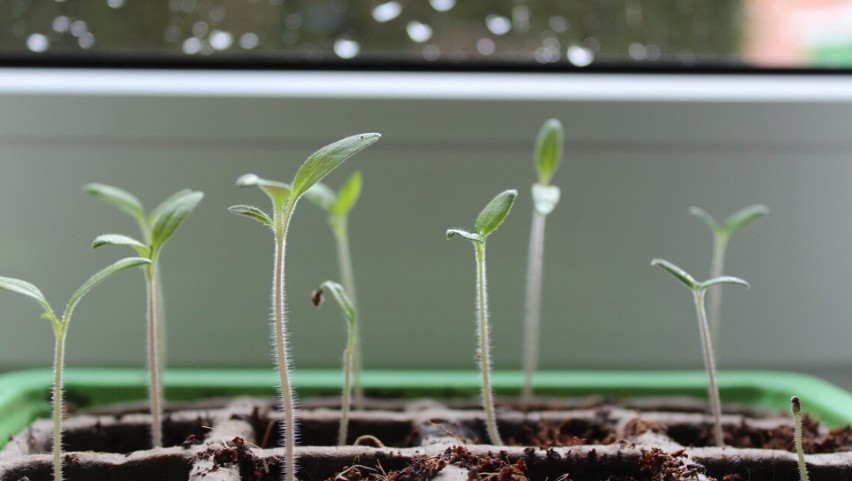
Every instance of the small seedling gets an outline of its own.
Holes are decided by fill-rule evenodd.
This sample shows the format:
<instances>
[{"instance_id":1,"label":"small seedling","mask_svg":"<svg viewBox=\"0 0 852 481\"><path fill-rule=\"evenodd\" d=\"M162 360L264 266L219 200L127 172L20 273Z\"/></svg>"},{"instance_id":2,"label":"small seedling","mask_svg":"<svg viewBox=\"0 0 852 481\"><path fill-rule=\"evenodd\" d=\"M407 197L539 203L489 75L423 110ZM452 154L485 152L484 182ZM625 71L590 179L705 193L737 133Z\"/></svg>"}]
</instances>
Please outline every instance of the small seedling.
<instances>
[{"instance_id":1,"label":"small seedling","mask_svg":"<svg viewBox=\"0 0 852 481\"><path fill-rule=\"evenodd\" d=\"M809 481L806 464L805 462L802 438L802 430L801 407L799 398L796 396L791 397L791 409L793 414L794 424L794 442L797 454L800 477L800 481Z\"/></svg>"},{"instance_id":2,"label":"small seedling","mask_svg":"<svg viewBox=\"0 0 852 481\"><path fill-rule=\"evenodd\" d=\"M131 247L140 255L152 261L144 269L146 281L147 301L147 322L149 385L152 422L152 445L159 448L162 444L162 399L161 378L164 367L164 337L165 326L159 265L159 255L163 247L178 227L193 210L203 198L203 193L184 189L166 199L147 216L140 201L133 195L119 188L101 184L86 184L83 191L97 197L131 215L137 222L142 234L142 242L127 235L109 234L98 236L93 243L94 248L106 245L119 245Z\"/></svg>"},{"instance_id":3,"label":"small seedling","mask_svg":"<svg viewBox=\"0 0 852 481\"><path fill-rule=\"evenodd\" d=\"M660 259L654 259L651 264L655 266L659 266L673 275L687 286L692 292L697 314L705 364L707 370L709 382L708 390L711 409L714 419L714 436L716 444L721 447L724 443L721 422L721 406L716 378L714 353L704 305L705 291L712 286L724 284L734 284L749 287L747 282L739 278L728 276L720 276L701 282L696 281L692 276L679 267L667 261Z\"/></svg>"},{"instance_id":4,"label":"small seedling","mask_svg":"<svg viewBox=\"0 0 852 481\"><path fill-rule=\"evenodd\" d=\"M702 209L694 206L689 208L689 213L704 220L713 235L713 251L711 263L711 278L722 276L724 267L725 254L728 241L732 234L742 229L750 223L768 213L768 208L761 204L756 204L744 208L732 214L720 225L712 216ZM710 290L709 320L713 346L718 352L720 331L721 285L715 285Z\"/></svg>"},{"instance_id":5,"label":"small seedling","mask_svg":"<svg viewBox=\"0 0 852 481\"><path fill-rule=\"evenodd\" d=\"M335 239L340 274L343 286L356 313L358 304L352 264L348 232L348 216L360 196L362 185L362 176L360 172L354 172L343 185L337 193L321 182L316 184L304 194L307 199L324 210L328 215L328 221ZM356 409L363 409L363 390L360 379L363 362L361 345L360 326L356 326L352 334L354 338L353 357L353 372Z\"/></svg>"},{"instance_id":6,"label":"small seedling","mask_svg":"<svg viewBox=\"0 0 852 481\"><path fill-rule=\"evenodd\" d=\"M492 199L479 214L475 224L476 232L472 233L459 229L449 229L445 232L448 240L456 236L472 241L475 251L477 275L476 288L477 292L476 311L478 326L478 334L479 344L477 356L481 373L482 383L482 399L486 417L486 430L493 445L503 445L497 427L490 378L489 332L485 250L486 238L502 224L509 212L517 196L517 190L506 190Z\"/></svg>"},{"instance_id":7,"label":"small seedling","mask_svg":"<svg viewBox=\"0 0 852 481\"><path fill-rule=\"evenodd\" d=\"M299 167L291 184L263 179L253 174L242 175L237 181L237 187L254 186L260 188L271 200L273 211L271 216L257 207L246 205L230 206L228 211L251 218L272 229L275 243L272 297L272 318L276 363L279 376L281 400L284 417L283 444L285 448L284 470L286 481L296 481L295 444L296 435L295 412L295 403L289 377L286 330L285 279L285 263L286 241L290 220L296 204L306 191L326 176L344 161L377 141L381 134L367 133L348 137L326 146L315 152Z\"/></svg>"},{"instance_id":8,"label":"small seedling","mask_svg":"<svg viewBox=\"0 0 852 481\"><path fill-rule=\"evenodd\" d=\"M62 481L61 451L62 447L62 433L61 422L63 410L63 376L65 340L73 311L80 300L93 288L116 272L136 266L151 263L149 259L137 257L121 259L97 273L84 283L70 298L61 319L57 317L46 298L36 286L30 283L17 279L5 277L0 277L0 289L28 296L36 301L44 311L41 317L49 321L52 327L55 338L53 371L54 375L52 416L53 420L53 465L54 481Z\"/></svg>"},{"instance_id":9,"label":"small seedling","mask_svg":"<svg viewBox=\"0 0 852 481\"><path fill-rule=\"evenodd\" d=\"M323 293L328 290L341 308L347 320L347 341L343 356L343 365L344 379L341 404L341 417L338 435L338 445L342 446L346 444L348 425L348 419L351 401L351 376L354 368L353 360L355 345L355 333L357 329L357 314L354 306L342 285L332 281L324 281L312 294L312 300L315 306L320 307L323 300Z\"/></svg>"},{"instance_id":10,"label":"small seedling","mask_svg":"<svg viewBox=\"0 0 852 481\"><path fill-rule=\"evenodd\" d=\"M557 119L550 119L544 123L537 136L534 159L539 181L532 186L532 196L534 205L529 247L526 291L525 314L524 324L525 328L524 347L524 381L521 396L521 403L524 407L532 400L533 376L537 366L540 323L541 289L542 281L545 221L546 217L558 204L560 197L560 188L549 183L561 161L564 136L562 124Z\"/></svg>"}]
</instances>

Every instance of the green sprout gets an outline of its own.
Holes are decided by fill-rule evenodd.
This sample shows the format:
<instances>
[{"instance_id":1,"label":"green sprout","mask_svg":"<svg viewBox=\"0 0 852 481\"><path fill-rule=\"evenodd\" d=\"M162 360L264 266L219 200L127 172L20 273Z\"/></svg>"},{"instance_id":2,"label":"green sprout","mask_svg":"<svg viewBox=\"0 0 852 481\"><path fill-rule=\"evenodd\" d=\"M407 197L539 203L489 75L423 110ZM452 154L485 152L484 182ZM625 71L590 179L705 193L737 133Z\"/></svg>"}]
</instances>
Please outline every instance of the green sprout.
<instances>
[{"instance_id":1,"label":"green sprout","mask_svg":"<svg viewBox=\"0 0 852 481\"><path fill-rule=\"evenodd\" d=\"M800 477L800 481L809 481L809 479L804 454L802 438L802 429L801 408L800 399L796 396L791 397L791 409L793 414L794 424L794 442L798 460L798 465Z\"/></svg>"},{"instance_id":2,"label":"green sprout","mask_svg":"<svg viewBox=\"0 0 852 481\"><path fill-rule=\"evenodd\" d=\"M162 444L162 396L161 379L165 364L165 323L159 261L159 255L163 247L178 227L195 208L203 197L203 193L184 189L172 195L156 207L149 215L145 214L142 204L135 196L121 189L103 184L88 184L82 189L87 193L101 199L127 213L136 220L142 235L141 241L129 236L116 234L99 235L93 242L93 248L109 245L127 246L132 248L141 256L152 261L144 269L146 282L147 306L147 350L150 398L152 445L159 448Z\"/></svg>"},{"instance_id":3,"label":"green sprout","mask_svg":"<svg viewBox=\"0 0 852 481\"><path fill-rule=\"evenodd\" d=\"M376 133L366 133L345 138L324 147L315 152L299 167L291 184L263 179L253 174L246 174L237 179L237 187L254 186L260 188L271 200L273 211L271 216L257 207L246 205L237 205L229 207L230 212L248 217L268 227L273 231L275 248L272 296L272 319L276 364L279 376L281 400L284 422L283 444L285 449L284 471L286 481L296 481L295 442L296 436L295 403L289 377L286 330L285 271L286 240L291 217L298 200L314 185L335 169L344 161L377 141L381 135Z\"/></svg>"},{"instance_id":4,"label":"green sprout","mask_svg":"<svg viewBox=\"0 0 852 481\"><path fill-rule=\"evenodd\" d=\"M540 323L541 289L542 279L545 224L546 216L555 208L560 198L560 188L549 183L561 160L564 135L562 124L556 119L547 120L539 131L536 142L534 160L538 175L538 182L532 185L532 195L534 206L529 246L524 324L525 328L524 345L524 380L521 396L521 403L524 407L532 400L533 376L537 366Z\"/></svg>"},{"instance_id":5,"label":"green sprout","mask_svg":"<svg viewBox=\"0 0 852 481\"><path fill-rule=\"evenodd\" d=\"M325 281L312 293L312 300L315 306L320 307L323 300L323 294L325 290L329 290L343 312L347 320L347 341L343 356L343 365L344 379L341 406L341 418L338 435L338 445L342 446L346 444L348 425L348 419L351 401L351 375L354 369L353 362L357 328L357 314L355 308L346 292L344 287L337 282Z\"/></svg>"},{"instance_id":6,"label":"green sprout","mask_svg":"<svg viewBox=\"0 0 852 481\"><path fill-rule=\"evenodd\" d=\"M335 239L340 274L343 287L348 295L355 312L358 306L348 233L348 215L356 203L360 195L362 187L362 176L360 172L354 172L336 193L323 183L319 182L305 192L305 197L313 203L323 209L328 215L328 221ZM352 334L354 338L353 357L353 371L356 409L363 409L364 396L361 381L361 372L363 363L360 330L360 326L356 326Z\"/></svg>"},{"instance_id":7,"label":"green sprout","mask_svg":"<svg viewBox=\"0 0 852 481\"><path fill-rule=\"evenodd\" d=\"M493 445L503 445L497 427L490 378L489 332L485 250L486 238L502 224L509 212L517 196L517 190L506 190L492 199L479 214L475 224L476 232L472 233L459 229L448 229L446 232L447 240L456 236L472 241L475 249L477 276L476 287L477 293L476 310L479 344L477 356L479 363L482 381L482 400L486 416L486 431Z\"/></svg>"},{"instance_id":8,"label":"green sprout","mask_svg":"<svg viewBox=\"0 0 852 481\"><path fill-rule=\"evenodd\" d=\"M691 275L676 265L661 259L655 259L651 262L651 266L659 266L673 275L687 286L692 292L697 314L702 343L703 354L709 382L708 390L711 410L714 418L714 436L716 444L721 447L724 443L721 422L721 406L716 378L714 353L704 305L705 292L709 287L725 284L734 284L749 287L747 282L739 278L728 276L720 276L701 282L696 281Z\"/></svg>"},{"instance_id":9,"label":"green sprout","mask_svg":"<svg viewBox=\"0 0 852 481\"><path fill-rule=\"evenodd\" d=\"M732 214L720 225L712 216L702 209L694 206L689 208L689 213L704 220L713 235L713 251L711 263L711 278L722 276L724 267L725 254L728 241L731 235L769 212L768 207L761 204L756 204L744 208ZM709 321L713 346L718 352L720 331L721 291L721 285L716 285L710 289Z\"/></svg>"},{"instance_id":10,"label":"green sprout","mask_svg":"<svg viewBox=\"0 0 852 481\"><path fill-rule=\"evenodd\" d=\"M62 481L61 451L62 447L62 433L61 422L63 410L63 374L65 341L72 314L79 301L93 288L116 272L132 267L150 263L150 259L136 257L122 259L100 271L85 282L70 298L63 313L61 318L57 317L46 298L36 286L22 280L0 276L0 289L28 296L36 301L44 311L41 317L49 321L52 327L55 339L53 371L54 375L52 415L53 421L53 465L54 481Z\"/></svg>"}]
</instances>

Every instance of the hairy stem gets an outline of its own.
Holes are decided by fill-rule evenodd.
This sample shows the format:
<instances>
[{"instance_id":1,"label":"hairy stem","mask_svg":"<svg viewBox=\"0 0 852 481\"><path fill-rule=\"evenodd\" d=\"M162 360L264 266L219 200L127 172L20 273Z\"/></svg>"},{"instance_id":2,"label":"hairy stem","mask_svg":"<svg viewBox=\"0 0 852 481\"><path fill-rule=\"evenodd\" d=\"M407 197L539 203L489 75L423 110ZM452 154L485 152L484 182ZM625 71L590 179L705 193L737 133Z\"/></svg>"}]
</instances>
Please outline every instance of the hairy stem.
<instances>
[{"instance_id":1,"label":"hairy stem","mask_svg":"<svg viewBox=\"0 0 852 481\"><path fill-rule=\"evenodd\" d=\"M720 317L722 293L721 285L717 284L709 288L710 297L709 316L712 344L716 350L714 354L718 354L720 335ZM715 278L723 275L726 246L729 238L727 234L722 234L716 233L714 236L714 243L710 278Z\"/></svg>"},{"instance_id":2,"label":"hairy stem","mask_svg":"<svg viewBox=\"0 0 852 481\"><path fill-rule=\"evenodd\" d=\"M533 387L533 376L537 366L539 337L542 273L545 224L546 216L534 211L529 244L524 327L525 328L524 347L524 381L521 396L521 406L525 407L532 401Z\"/></svg>"},{"instance_id":3,"label":"hairy stem","mask_svg":"<svg viewBox=\"0 0 852 481\"><path fill-rule=\"evenodd\" d=\"M154 303L156 314L156 320L158 355L158 366L160 370L160 377L162 377L167 361L166 337L164 300L160 271L158 263L155 263L152 268L154 273L154 282L156 287Z\"/></svg>"},{"instance_id":4,"label":"hairy stem","mask_svg":"<svg viewBox=\"0 0 852 481\"><path fill-rule=\"evenodd\" d=\"M348 225L345 217L335 218L331 225L336 241L338 256L339 269L343 286L357 315L358 305L348 234ZM355 399L354 404L356 410L364 410L364 394L361 379L361 372L363 365L363 361L360 330L360 325L357 323L352 334L354 340L352 358L352 369L354 380Z\"/></svg>"},{"instance_id":5,"label":"hairy stem","mask_svg":"<svg viewBox=\"0 0 852 481\"><path fill-rule=\"evenodd\" d=\"M713 431L716 444L719 448L724 446L723 434L721 424L721 407L718 388L716 381L716 372L711 338L705 311L704 303L705 289L695 289L693 292L701 335L705 366L707 371L709 384L708 389L711 410L714 418L714 426Z\"/></svg>"},{"instance_id":6,"label":"hairy stem","mask_svg":"<svg viewBox=\"0 0 852 481\"><path fill-rule=\"evenodd\" d=\"M62 481L62 466L61 462L62 454L62 430L63 402L63 379L64 357L65 332L63 326L62 330L56 331L54 367L53 406L53 465L54 481Z\"/></svg>"},{"instance_id":7,"label":"hairy stem","mask_svg":"<svg viewBox=\"0 0 852 481\"><path fill-rule=\"evenodd\" d=\"M277 365L280 378L280 384L282 407L285 418L283 440L285 451L284 469L286 481L296 481L295 442L296 437L295 414L295 404L289 377L289 362L287 354L285 292L285 263L286 239L290 218L292 214L294 203L289 201L282 216L276 211L276 224L276 243L274 279L273 283L275 348Z\"/></svg>"},{"instance_id":8,"label":"hairy stem","mask_svg":"<svg viewBox=\"0 0 852 481\"><path fill-rule=\"evenodd\" d=\"M162 411L161 401L162 397L160 382L161 368L159 363L160 359L159 347L160 333L160 321L158 317L158 295L160 291L155 267L156 259L146 270L147 304L148 365L150 398L152 447L156 448L162 445L161 415Z\"/></svg>"},{"instance_id":9,"label":"hairy stem","mask_svg":"<svg viewBox=\"0 0 852 481\"><path fill-rule=\"evenodd\" d=\"M348 418L350 409L351 397L351 379L353 358L355 343L354 333L356 326L350 326L348 336L347 345L344 351L343 365L344 379L341 408L341 417L338 436L338 445L342 446L346 444L348 429Z\"/></svg>"},{"instance_id":10,"label":"hairy stem","mask_svg":"<svg viewBox=\"0 0 852 481\"><path fill-rule=\"evenodd\" d=\"M794 442L798 460L798 465L800 477L800 481L809 481L804 454L802 439L802 433L801 410L798 397L792 397L792 409L794 421Z\"/></svg>"},{"instance_id":11,"label":"hairy stem","mask_svg":"<svg viewBox=\"0 0 852 481\"><path fill-rule=\"evenodd\" d=\"M488 333L489 329L488 318L488 307L486 277L485 248L484 241L474 242L476 253L477 275L477 308L479 343L478 355L482 380L482 395L486 418L486 429L492 444L500 446L503 444L497 428L490 378L490 369L489 342Z\"/></svg>"}]
</instances>

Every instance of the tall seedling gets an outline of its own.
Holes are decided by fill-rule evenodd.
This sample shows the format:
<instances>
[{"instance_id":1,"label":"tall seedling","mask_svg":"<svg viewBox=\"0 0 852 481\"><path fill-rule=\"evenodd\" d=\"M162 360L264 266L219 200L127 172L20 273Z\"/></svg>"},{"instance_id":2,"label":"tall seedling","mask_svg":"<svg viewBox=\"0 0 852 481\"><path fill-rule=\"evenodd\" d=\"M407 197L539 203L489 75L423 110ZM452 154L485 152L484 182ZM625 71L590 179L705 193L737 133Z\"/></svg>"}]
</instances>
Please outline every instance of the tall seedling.
<instances>
[{"instance_id":1,"label":"tall seedling","mask_svg":"<svg viewBox=\"0 0 852 481\"><path fill-rule=\"evenodd\" d=\"M708 386L710 405L714 420L714 440L719 447L724 446L723 434L721 424L721 406L718 388L716 381L716 374L714 353L704 305L705 291L710 287L723 284L734 284L749 287L747 282L739 278L727 276L712 278L703 282L698 282L689 274L679 267L667 261L660 259L654 259L651 264L663 268L682 282L692 291L700 330L704 359L709 381Z\"/></svg>"},{"instance_id":2,"label":"tall seedling","mask_svg":"<svg viewBox=\"0 0 852 481\"><path fill-rule=\"evenodd\" d=\"M561 123L555 119L550 119L544 123L537 136L534 159L539 181L532 186L532 195L534 207L529 246L524 324L525 328L524 345L524 380L521 397L521 404L525 406L531 401L533 389L533 376L537 366L540 324L541 287L542 281L545 223L546 216L555 208L560 198L560 188L549 183L561 161L564 135Z\"/></svg>"},{"instance_id":3,"label":"tall seedling","mask_svg":"<svg viewBox=\"0 0 852 481\"><path fill-rule=\"evenodd\" d=\"M326 185L320 182L311 187L305 194L306 198L324 210L328 215L328 221L335 239L338 259L339 269L343 287L356 314L358 305L354 277L348 231L348 216L360 196L362 185L362 176L360 172L354 172L336 193ZM361 385L360 374L363 365L360 330L360 325L355 325L352 333L353 339L352 369L354 380L355 402L356 409L363 409L363 389Z\"/></svg>"},{"instance_id":4,"label":"tall seedling","mask_svg":"<svg viewBox=\"0 0 852 481\"><path fill-rule=\"evenodd\" d=\"M768 208L761 204L756 204L744 208L732 214L720 225L713 217L701 208L693 206L688 210L691 214L704 220L713 235L713 249L711 265L711 278L722 276L723 272L726 249L729 238L734 233L742 229L750 223L768 213ZM721 290L720 284L710 288L709 321L713 347L718 353L720 330Z\"/></svg>"},{"instance_id":5,"label":"tall seedling","mask_svg":"<svg viewBox=\"0 0 852 481\"><path fill-rule=\"evenodd\" d=\"M93 243L94 248L106 245L119 245L131 247L144 257L151 261L145 269L147 300L147 331L148 347L147 352L149 376L150 406L152 421L152 445L159 448L162 444L162 400L161 377L164 367L164 309L159 267L159 255L163 247L178 227L193 210L203 198L203 193L184 189L167 198L147 216L140 201L133 195L119 188L101 184L87 184L84 188L85 192L97 197L129 214L136 219L142 234L143 241L125 235L109 234L98 236Z\"/></svg>"},{"instance_id":6,"label":"tall seedling","mask_svg":"<svg viewBox=\"0 0 852 481\"><path fill-rule=\"evenodd\" d=\"M73 311L80 300L93 288L116 272L136 266L151 263L147 258L134 257L121 259L97 273L84 283L70 298L63 313L61 318L57 317L44 295L35 285L15 278L0 277L0 289L9 291L27 296L35 300L43 310L42 318L48 320L51 324L55 338L53 371L54 375L52 412L53 424L53 467L54 481L62 481L61 451L62 447L62 435L61 421L63 410L63 376L65 340Z\"/></svg>"},{"instance_id":7,"label":"tall seedling","mask_svg":"<svg viewBox=\"0 0 852 481\"><path fill-rule=\"evenodd\" d=\"M492 199L478 215L475 226L477 232L473 233L458 229L448 229L446 233L447 240L457 236L470 240L474 245L477 271L476 284L476 314L477 318L479 346L477 356L481 373L482 387L482 401L486 416L486 431L493 445L503 445L497 428L490 377L489 328L485 252L486 238L502 224L509 212L517 196L517 190L506 190Z\"/></svg>"},{"instance_id":8,"label":"tall seedling","mask_svg":"<svg viewBox=\"0 0 852 481\"><path fill-rule=\"evenodd\" d=\"M295 416L295 403L289 377L286 331L285 278L285 263L286 241L290 219L298 201L307 190L322 179L347 159L377 141L381 135L376 133L366 133L345 138L322 148L314 153L300 166L291 184L284 183L263 179L253 174L242 175L237 181L237 186L242 187L252 186L260 188L270 199L273 211L271 216L260 209L249 205L237 205L229 207L230 212L248 217L270 228L273 232L275 245L272 296L272 324L277 368L279 375L282 409L284 414L284 437L283 442L285 450L284 470L286 481L296 481L295 444L296 433Z\"/></svg>"}]
</instances>

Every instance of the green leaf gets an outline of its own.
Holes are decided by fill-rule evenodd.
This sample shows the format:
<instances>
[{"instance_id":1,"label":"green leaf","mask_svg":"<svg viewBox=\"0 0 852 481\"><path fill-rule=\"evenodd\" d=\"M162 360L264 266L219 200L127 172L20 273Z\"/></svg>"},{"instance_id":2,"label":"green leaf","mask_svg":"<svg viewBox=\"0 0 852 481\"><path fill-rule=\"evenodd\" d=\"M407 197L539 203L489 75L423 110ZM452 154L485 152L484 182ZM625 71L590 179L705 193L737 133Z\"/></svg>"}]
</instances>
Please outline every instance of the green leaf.
<instances>
[{"instance_id":1,"label":"green leaf","mask_svg":"<svg viewBox=\"0 0 852 481\"><path fill-rule=\"evenodd\" d=\"M236 184L239 187L255 186L260 188L271 200L277 212L282 208L289 198L291 191L290 187L285 183L264 179L252 173L243 175L237 179Z\"/></svg>"},{"instance_id":2,"label":"green leaf","mask_svg":"<svg viewBox=\"0 0 852 481\"><path fill-rule=\"evenodd\" d=\"M107 245L112 245L129 246L136 250L141 256L148 257L150 256L150 247L132 237L116 234L105 234L95 238L92 247L96 248Z\"/></svg>"},{"instance_id":3,"label":"green leaf","mask_svg":"<svg viewBox=\"0 0 852 481\"><path fill-rule=\"evenodd\" d=\"M554 185L544 185L536 183L532 187L532 195L535 211L541 215L547 215L554 210L560 199L560 188Z\"/></svg>"},{"instance_id":4,"label":"green leaf","mask_svg":"<svg viewBox=\"0 0 852 481\"><path fill-rule=\"evenodd\" d=\"M28 282L14 278L4 277L0 277L0 289L6 290L12 292L25 295L37 301L44 311L46 315L51 316L55 319L52 309L42 292L34 285Z\"/></svg>"},{"instance_id":5,"label":"green leaf","mask_svg":"<svg viewBox=\"0 0 852 481\"><path fill-rule=\"evenodd\" d=\"M358 200L362 189L362 173L355 171L343 185L337 195L336 201L329 211L333 216L344 216L348 214L354 206Z\"/></svg>"},{"instance_id":6,"label":"green leaf","mask_svg":"<svg viewBox=\"0 0 852 481\"><path fill-rule=\"evenodd\" d=\"M325 211L330 213L333 206L337 200L337 197L334 191L326 185L320 182L318 182L306 191L304 195L310 202L316 205Z\"/></svg>"},{"instance_id":7,"label":"green leaf","mask_svg":"<svg viewBox=\"0 0 852 481\"><path fill-rule=\"evenodd\" d=\"M171 198L159 208L156 217L152 217L152 239L151 246L153 255L160 250L165 243L173 234L178 227L194 209L202 199L204 194L201 192L188 191L182 195Z\"/></svg>"},{"instance_id":8,"label":"green leaf","mask_svg":"<svg viewBox=\"0 0 852 481\"><path fill-rule=\"evenodd\" d=\"M83 186L83 192L98 198L130 215L140 223L145 224L146 220L142 204L138 198L132 194L122 189L104 184L94 183L90 183Z\"/></svg>"},{"instance_id":9,"label":"green leaf","mask_svg":"<svg viewBox=\"0 0 852 481\"><path fill-rule=\"evenodd\" d=\"M492 199L479 214L476 220L476 230L478 234L483 240L494 231L502 224L509 212L517 196L517 191L513 189L509 189L499 194Z\"/></svg>"},{"instance_id":10,"label":"green leaf","mask_svg":"<svg viewBox=\"0 0 852 481\"><path fill-rule=\"evenodd\" d=\"M457 236L476 242L482 242L483 239L477 234L471 233L461 229L448 229L446 232L446 238L450 239Z\"/></svg>"},{"instance_id":11,"label":"green leaf","mask_svg":"<svg viewBox=\"0 0 852 481\"><path fill-rule=\"evenodd\" d=\"M257 207L246 205L236 205L228 207L229 212L247 217L257 221L267 226L272 227L273 223L272 219L267 214Z\"/></svg>"},{"instance_id":12,"label":"green leaf","mask_svg":"<svg viewBox=\"0 0 852 481\"><path fill-rule=\"evenodd\" d=\"M309 188L321 180L348 158L376 142L381 136L377 133L366 133L347 137L324 147L312 154L299 168L294 178L292 185L291 200L295 201Z\"/></svg>"},{"instance_id":13,"label":"green leaf","mask_svg":"<svg viewBox=\"0 0 852 481\"><path fill-rule=\"evenodd\" d=\"M330 291L346 317L353 332L356 322L356 312L343 286L336 282L330 281L324 281L319 288L320 294L326 290Z\"/></svg>"},{"instance_id":14,"label":"green leaf","mask_svg":"<svg viewBox=\"0 0 852 481\"><path fill-rule=\"evenodd\" d=\"M149 222L153 225L153 220L161 214L163 210L169 208L175 201L192 192L191 190L187 189L181 189L181 190L173 194L160 203L160 204L149 213Z\"/></svg>"},{"instance_id":15,"label":"green leaf","mask_svg":"<svg viewBox=\"0 0 852 481\"><path fill-rule=\"evenodd\" d=\"M718 233L721 228L716 220L708 213L704 210L695 206L689 207L689 213L704 220L709 229L714 233Z\"/></svg>"},{"instance_id":16,"label":"green leaf","mask_svg":"<svg viewBox=\"0 0 852 481\"><path fill-rule=\"evenodd\" d=\"M561 122L556 119L549 119L542 126L537 136L535 150L535 163L538 173L540 184L547 185L561 162L564 139L564 131Z\"/></svg>"},{"instance_id":17,"label":"green leaf","mask_svg":"<svg viewBox=\"0 0 852 481\"><path fill-rule=\"evenodd\" d=\"M768 207L762 204L756 204L744 208L730 215L725 221L721 229L725 233L729 235L740 230L755 220L765 215L769 212Z\"/></svg>"},{"instance_id":18,"label":"green leaf","mask_svg":"<svg viewBox=\"0 0 852 481\"><path fill-rule=\"evenodd\" d=\"M62 323L67 323L74 309L81 298L97 285L105 280L112 275L123 270L133 267L152 263L149 259L140 257L130 257L121 259L100 271L87 280L70 298L62 319Z\"/></svg>"},{"instance_id":19,"label":"green leaf","mask_svg":"<svg viewBox=\"0 0 852 481\"><path fill-rule=\"evenodd\" d=\"M685 270L674 264L662 259L654 259L651 263L652 266L659 266L669 272L686 285L693 290L700 288L700 284L689 274Z\"/></svg>"},{"instance_id":20,"label":"green leaf","mask_svg":"<svg viewBox=\"0 0 852 481\"><path fill-rule=\"evenodd\" d=\"M740 278L729 276L722 276L713 278L700 283L699 288L706 289L712 286L720 284L731 284L745 286L747 289L751 286L748 282Z\"/></svg>"}]
</instances>

